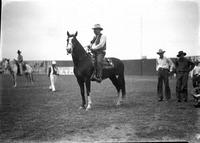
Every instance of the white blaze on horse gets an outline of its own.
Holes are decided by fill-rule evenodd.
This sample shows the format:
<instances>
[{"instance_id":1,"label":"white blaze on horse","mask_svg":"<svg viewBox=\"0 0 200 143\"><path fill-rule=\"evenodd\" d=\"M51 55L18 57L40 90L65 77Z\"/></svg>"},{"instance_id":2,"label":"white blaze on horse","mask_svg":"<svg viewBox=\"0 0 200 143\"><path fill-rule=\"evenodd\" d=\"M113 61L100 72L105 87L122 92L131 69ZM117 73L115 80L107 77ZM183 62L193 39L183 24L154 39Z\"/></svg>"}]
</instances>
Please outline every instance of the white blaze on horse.
<instances>
[{"instance_id":1,"label":"white blaze on horse","mask_svg":"<svg viewBox=\"0 0 200 143\"><path fill-rule=\"evenodd\" d=\"M6 70L9 71L9 72L12 77L13 82L13 86L16 87L17 85L17 81L18 69L17 60L13 59L15 60L10 61L10 60L5 58L5 59L2 60L2 64L5 72ZM23 72L27 80L27 82L31 82L33 85L33 70L31 66L25 63L24 62L25 70Z\"/></svg>"}]
</instances>

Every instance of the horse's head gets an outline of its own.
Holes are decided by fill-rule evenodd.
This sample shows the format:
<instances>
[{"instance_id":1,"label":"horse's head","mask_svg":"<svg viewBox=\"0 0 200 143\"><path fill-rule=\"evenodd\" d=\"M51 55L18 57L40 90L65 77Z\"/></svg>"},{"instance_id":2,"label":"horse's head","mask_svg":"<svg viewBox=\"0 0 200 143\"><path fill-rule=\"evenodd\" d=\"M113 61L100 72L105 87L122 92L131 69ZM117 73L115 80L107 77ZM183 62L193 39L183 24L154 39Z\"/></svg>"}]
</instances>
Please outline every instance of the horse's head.
<instances>
[{"instance_id":1,"label":"horse's head","mask_svg":"<svg viewBox=\"0 0 200 143\"><path fill-rule=\"evenodd\" d=\"M5 57L2 61L2 65L5 70L8 69L9 63L10 60L6 58Z\"/></svg>"},{"instance_id":2,"label":"horse's head","mask_svg":"<svg viewBox=\"0 0 200 143\"><path fill-rule=\"evenodd\" d=\"M70 34L67 30L67 47L66 45L67 49L66 47L67 53L67 54L71 54L73 52L74 44L74 38L75 40L78 33L77 31L75 34Z\"/></svg>"}]
</instances>

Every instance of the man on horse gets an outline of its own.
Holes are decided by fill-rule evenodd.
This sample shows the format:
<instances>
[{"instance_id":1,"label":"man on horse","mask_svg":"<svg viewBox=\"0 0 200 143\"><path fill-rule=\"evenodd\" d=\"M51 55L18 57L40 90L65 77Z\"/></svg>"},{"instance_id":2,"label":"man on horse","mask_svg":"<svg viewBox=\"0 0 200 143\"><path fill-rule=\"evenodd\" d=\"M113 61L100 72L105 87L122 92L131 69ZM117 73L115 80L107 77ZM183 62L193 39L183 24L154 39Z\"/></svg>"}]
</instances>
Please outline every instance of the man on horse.
<instances>
[{"instance_id":1,"label":"man on horse","mask_svg":"<svg viewBox=\"0 0 200 143\"><path fill-rule=\"evenodd\" d=\"M19 75L22 75L23 73L23 56L21 55L21 51L19 50L17 51L18 55L17 59L19 66Z\"/></svg>"},{"instance_id":2,"label":"man on horse","mask_svg":"<svg viewBox=\"0 0 200 143\"><path fill-rule=\"evenodd\" d=\"M100 24L95 24L93 28L92 28L94 31L95 36L94 37L89 46L88 46L91 51L94 55L95 59L95 68L96 74L91 78L99 82L103 81L102 80L102 72L103 60L105 56L106 52L106 36L101 33L101 32L103 29Z\"/></svg>"}]
</instances>

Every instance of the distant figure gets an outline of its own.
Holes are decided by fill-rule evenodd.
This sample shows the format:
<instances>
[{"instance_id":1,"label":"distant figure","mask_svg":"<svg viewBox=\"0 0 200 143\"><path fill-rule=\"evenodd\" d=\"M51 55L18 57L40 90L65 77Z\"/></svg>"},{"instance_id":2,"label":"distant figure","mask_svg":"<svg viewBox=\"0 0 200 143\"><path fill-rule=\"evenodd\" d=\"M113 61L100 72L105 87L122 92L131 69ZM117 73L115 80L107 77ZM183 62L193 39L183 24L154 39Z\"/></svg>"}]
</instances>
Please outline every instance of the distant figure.
<instances>
[{"instance_id":1,"label":"distant figure","mask_svg":"<svg viewBox=\"0 0 200 143\"><path fill-rule=\"evenodd\" d=\"M106 52L106 36L101 33L101 31L104 29L99 25L101 24L95 24L93 28L95 36L94 36L93 40L92 40L90 45L89 48L94 55L95 57L95 67L96 73L92 78L98 82L101 82L102 80L102 72L103 60L105 56Z\"/></svg>"},{"instance_id":2,"label":"distant figure","mask_svg":"<svg viewBox=\"0 0 200 143\"><path fill-rule=\"evenodd\" d=\"M58 73L58 69L56 65L56 61L52 61L52 63L48 70L48 77L50 77L50 84L49 89L53 91L54 93L56 91L55 87L55 83L57 78Z\"/></svg>"},{"instance_id":3,"label":"distant figure","mask_svg":"<svg viewBox=\"0 0 200 143\"><path fill-rule=\"evenodd\" d=\"M159 55L159 58L156 59L156 69L158 72L158 80L157 89L158 101L163 101L163 82L165 86L165 96L166 100L169 100L171 97L171 93L169 85L169 81L170 71L171 73L174 67L174 64L170 58L168 58L164 57L164 53L166 52L161 49L158 49L160 50L156 53Z\"/></svg>"},{"instance_id":4,"label":"distant figure","mask_svg":"<svg viewBox=\"0 0 200 143\"><path fill-rule=\"evenodd\" d=\"M200 86L200 61L195 61L195 66L193 70L191 71L191 75L193 86L194 88Z\"/></svg>"},{"instance_id":5,"label":"distant figure","mask_svg":"<svg viewBox=\"0 0 200 143\"><path fill-rule=\"evenodd\" d=\"M17 57L17 61L19 65L19 75L22 75L23 73L23 56L21 55L21 51L19 49L17 52L18 56Z\"/></svg>"},{"instance_id":6,"label":"distant figure","mask_svg":"<svg viewBox=\"0 0 200 143\"><path fill-rule=\"evenodd\" d=\"M178 58L175 63L176 71L176 76L177 80L176 85L176 91L177 101L181 103L182 97L186 103L188 99L188 80L189 72L194 68L195 64L191 61L189 59L185 58L186 54L185 52L181 51L179 51L177 56Z\"/></svg>"}]
</instances>

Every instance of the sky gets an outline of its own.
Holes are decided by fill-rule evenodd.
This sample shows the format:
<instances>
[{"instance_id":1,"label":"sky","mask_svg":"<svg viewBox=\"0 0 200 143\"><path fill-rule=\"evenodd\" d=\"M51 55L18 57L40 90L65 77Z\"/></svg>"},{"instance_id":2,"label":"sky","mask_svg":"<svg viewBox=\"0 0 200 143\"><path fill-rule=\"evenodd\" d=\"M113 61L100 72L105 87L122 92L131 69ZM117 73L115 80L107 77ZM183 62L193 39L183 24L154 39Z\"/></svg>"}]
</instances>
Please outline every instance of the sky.
<instances>
[{"instance_id":1,"label":"sky","mask_svg":"<svg viewBox=\"0 0 200 143\"><path fill-rule=\"evenodd\" d=\"M200 2L197 0L72 0L3 0L1 22L1 43L0 58L10 58L12 59L17 57L17 49L21 50L24 60L71 60L71 56L66 54L66 46L67 30L70 33L74 33L78 30L78 36L77 38L83 46L88 45L92 39L94 35L92 28L97 23L101 24L104 29L102 33L106 35L107 39L107 57L116 57L122 59L140 59L144 57L151 59L158 56L156 53L160 48L166 51L165 55L168 57L176 57L178 51L182 50L186 52L188 56L196 56L200 55L199 28L200 14L199 10Z\"/></svg>"}]
</instances>

